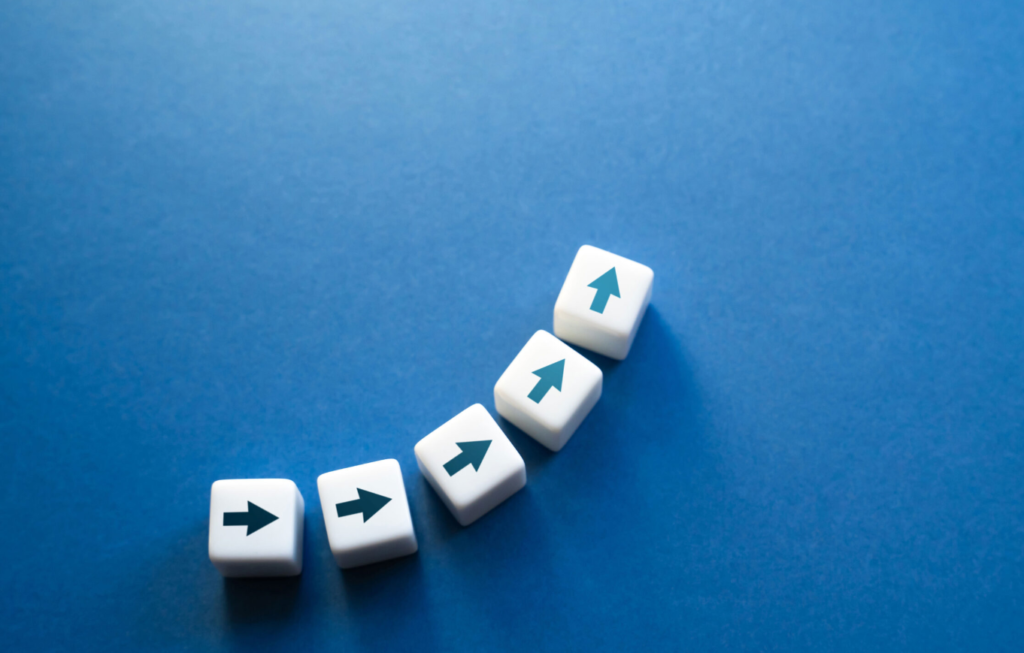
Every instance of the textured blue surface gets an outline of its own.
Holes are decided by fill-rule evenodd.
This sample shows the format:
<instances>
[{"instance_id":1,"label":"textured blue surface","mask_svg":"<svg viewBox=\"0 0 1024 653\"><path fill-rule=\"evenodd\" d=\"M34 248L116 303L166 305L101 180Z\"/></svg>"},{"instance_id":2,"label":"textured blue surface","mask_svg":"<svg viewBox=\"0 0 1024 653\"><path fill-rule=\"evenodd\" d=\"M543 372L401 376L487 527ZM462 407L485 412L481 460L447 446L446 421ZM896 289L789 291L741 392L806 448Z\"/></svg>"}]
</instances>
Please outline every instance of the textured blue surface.
<instances>
[{"instance_id":1,"label":"textured blue surface","mask_svg":"<svg viewBox=\"0 0 1024 653\"><path fill-rule=\"evenodd\" d=\"M552 650L1019 651L1024 633L1024 5L1017 1L431 2L412 0L265 2L73 2L6 0L0 8L0 560L0 639L5 650ZM553 303L576 249L587 242L650 265L656 274L653 302L626 362L596 359L606 374L604 397L564 451L553 455L503 422L528 464L528 487L470 528L459 528L415 469L413 443L474 401L493 409L492 385L532 332L551 327ZM235 476L295 479L307 504L305 572L298 581L223 581L206 558L210 482ZM402 463L421 548L418 556L342 574L330 559L314 482L319 473L389 456Z\"/></svg>"}]
</instances>

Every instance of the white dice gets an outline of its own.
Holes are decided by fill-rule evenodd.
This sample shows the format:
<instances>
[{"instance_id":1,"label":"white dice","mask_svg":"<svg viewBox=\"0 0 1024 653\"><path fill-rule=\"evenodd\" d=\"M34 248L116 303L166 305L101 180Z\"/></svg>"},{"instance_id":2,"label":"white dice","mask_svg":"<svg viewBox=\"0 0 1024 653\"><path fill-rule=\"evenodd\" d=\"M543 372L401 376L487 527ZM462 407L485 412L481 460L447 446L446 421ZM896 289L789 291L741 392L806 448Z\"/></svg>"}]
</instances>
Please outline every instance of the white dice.
<instances>
[{"instance_id":1,"label":"white dice","mask_svg":"<svg viewBox=\"0 0 1024 653\"><path fill-rule=\"evenodd\" d=\"M417 443L415 453L419 469L461 526L468 526L526 485L526 473L524 461L486 409L481 404L475 404L460 413Z\"/></svg>"},{"instance_id":2,"label":"white dice","mask_svg":"<svg viewBox=\"0 0 1024 653\"><path fill-rule=\"evenodd\" d=\"M622 360L627 356L650 299L654 273L647 266L585 244L578 251L555 304L554 315L554 333L561 339L615 359Z\"/></svg>"},{"instance_id":3,"label":"white dice","mask_svg":"<svg viewBox=\"0 0 1024 653\"><path fill-rule=\"evenodd\" d=\"M241 479L216 481L211 488L209 543L209 558L224 577L250 577L291 576L300 574L302 570L303 529L304 521L304 501L295 483L285 479Z\"/></svg>"},{"instance_id":4,"label":"white dice","mask_svg":"<svg viewBox=\"0 0 1024 653\"><path fill-rule=\"evenodd\" d=\"M401 471L398 460L388 459L330 472L319 476L317 483L330 546L333 555L340 568L346 569L416 553L418 548Z\"/></svg>"},{"instance_id":5,"label":"white dice","mask_svg":"<svg viewBox=\"0 0 1024 653\"><path fill-rule=\"evenodd\" d=\"M538 331L530 339L499 379L494 390L495 404L498 413L552 451L560 451L602 395L602 377L600 369L570 347L545 331Z\"/></svg>"}]
</instances>

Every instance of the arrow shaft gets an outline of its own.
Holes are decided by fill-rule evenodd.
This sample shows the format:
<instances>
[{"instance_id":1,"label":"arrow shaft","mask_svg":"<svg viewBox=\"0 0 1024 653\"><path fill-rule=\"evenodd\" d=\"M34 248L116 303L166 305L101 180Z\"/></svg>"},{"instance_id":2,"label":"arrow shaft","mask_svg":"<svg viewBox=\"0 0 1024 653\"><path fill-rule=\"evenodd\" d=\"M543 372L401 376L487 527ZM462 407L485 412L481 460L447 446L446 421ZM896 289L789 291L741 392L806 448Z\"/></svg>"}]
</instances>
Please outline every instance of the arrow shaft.
<instances>
[{"instance_id":1,"label":"arrow shaft","mask_svg":"<svg viewBox=\"0 0 1024 653\"><path fill-rule=\"evenodd\" d=\"M443 466L447 473L451 476L464 468L471 463L470 456L463 452L462 452L443 465Z\"/></svg>"},{"instance_id":2,"label":"arrow shaft","mask_svg":"<svg viewBox=\"0 0 1024 653\"><path fill-rule=\"evenodd\" d=\"M552 381L548 379L540 379L527 397L536 403L540 403L540 402L553 385Z\"/></svg>"},{"instance_id":3,"label":"arrow shaft","mask_svg":"<svg viewBox=\"0 0 1024 653\"><path fill-rule=\"evenodd\" d=\"M224 526L248 526L250 521L248 512L224 512Z\"/></svg>"},{"instance_id":4,"label":"arrow shaft","mask_svg":"<svg viewBox=\"0 0 1024 653\"><path fill-rule=\"evenodd\" d=\"M595 295L591 305L590 310L600 313L604 311L611 295L610 290L601 290L599 289Z\"/></svg>"},{"instance_id":5,"label":"arrow shaft","mask_svg":"<svg viewBox=\"0 0 1024 653\"><path fill-rule=\"evenodd\" d=\"M336 504L337 516L342 517L361 513L363 509L362 499L358 499Z\"/></svg>"}]
</instances>

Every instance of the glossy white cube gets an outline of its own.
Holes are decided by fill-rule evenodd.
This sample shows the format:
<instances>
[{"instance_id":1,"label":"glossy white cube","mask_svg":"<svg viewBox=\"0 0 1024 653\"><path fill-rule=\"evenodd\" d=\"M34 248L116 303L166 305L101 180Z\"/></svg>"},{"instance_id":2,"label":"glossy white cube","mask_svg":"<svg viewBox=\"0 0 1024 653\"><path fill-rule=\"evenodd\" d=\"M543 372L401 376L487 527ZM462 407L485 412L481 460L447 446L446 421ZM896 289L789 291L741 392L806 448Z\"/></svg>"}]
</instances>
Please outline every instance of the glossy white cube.
<instances>
[{"instance_id":1,"label":"glossy white cube","mask_svg":"<svg viewBox=\"0 0 1024 653\"><path fill-rule=\"evenodd\" d=\"M416 444L415 455L421 472L462 527L469 525L524 487L526 483L526 471L523 459L482 404L475 404L457 415Z\"/></svg>"},{"instance_id":2,"label":"glossy white cube","mask_svg":"<svg viewBox=\"0 0 1024 653\"><path fill-rule=\"evenodd\" d=\"M530 339L499 379L494 389L495 404L498 413L552 451L561 450L601 396L603 376L600 369L566 344L545 331L538 331ZM563 360L561 390L551 386L538 401L532 398L543 385L543 377L534 373L558 363Z\"/></svg>"},{"instance_id":3,"label":"glossy white cube","mask_svg":"<svg viewBox=\"0 0 1024 653\"><path fill-rule=\"evenodd\" d=\"M330 472L319 476L317 482L330 548L339 567L346 569L382 561L415 553L418 549L401 470L397 460L388 459ZM361 507L374 512L363 511L340 515Z\"/></svg>"},{"instance_id":4,"label":"glossy white cube","mask_svg":"<svg viewBox=\"0 0 1024 653\"><path fill-rule=\"evenodd\" d=\"M555 304L554 315L554 333L561 339L617 360L622 360L627 356L651 297L654 273L649 267L595 247L585 245L579 249Z\"/></svg>"},{"instance_id":5,"label":"glossy white cube","mask_svg":"<svg viewBox=\"0 0 1024 653\"><path fill-rule=\"evenodd\" d=\"M209 543L209 558L224 577L266 577L299 575L302 570L302 558L304 515L304 500L295 483L286 479L238 479L216 481L211 488Z\"/></svg>"}]
</instances>

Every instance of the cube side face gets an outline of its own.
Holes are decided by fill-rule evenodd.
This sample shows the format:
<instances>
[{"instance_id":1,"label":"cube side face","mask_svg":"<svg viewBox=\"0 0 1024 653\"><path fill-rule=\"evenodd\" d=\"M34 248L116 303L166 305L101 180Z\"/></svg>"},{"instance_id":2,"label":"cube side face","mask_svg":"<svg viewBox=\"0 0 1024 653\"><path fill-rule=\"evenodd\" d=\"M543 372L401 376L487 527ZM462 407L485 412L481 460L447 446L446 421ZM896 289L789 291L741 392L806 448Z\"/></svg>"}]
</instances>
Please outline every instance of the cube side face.
<instances>
[{"instance_id":1,"label":"cube side face","mask_svg":"<svg viewBox=\"0 0 1024 653\"><path fill-rule=\"evenodd\" d=\"M209 556L212 563L224 577L262 577L299 575L302 570L302 553L304 522L304 501L296 485L288 479L236 479L216 481L211 488Z\"/></svg>"},{"instance_id":2,"label":"cube side face","mask_svg":"<svg viewBox=\"0 0 1024 653\"><path fill-rule=\"evenodd\" d=\"M298 516L293 525L294 555L292 559L293 563L289 568L295 573L286 575L296 575L301 573L303 562L304 530L304 514L305 510L304 499L295 485L295 509Z\"/></svg>"},{"instance_id":3,"label":"cube side face","mask_svg":"<svg viewBox=\"0 0 1024 653\"><path fill-rule=\"evenodd\" d=\"M457 521L463 526L469 526L483 516L512 496L526 485L526 473L525 464L505 478L498 484L493 486L474 503L455 514Z\"/></svg>"},{"instance_id":4,"label":"cube side face","mask_svg":"<svg viewBox=\"0 0 1024 653\"><path fill-rule=\"evenodd\" d=\"M416 455L419 470L428 482L431 487L441 500L450 513L457 516L458 510L451 500L439 484L432 471L424 465L418 454Z\"/></svg>"},{"instance_id":5,"label":"cube side face","mask_svg":"<svg viewBox=\"0 0 1024 653\"><path fill-rule=\"evenodd\" d=\"M525 464L517 451L482 404L475 404L460 413L417 443L415 450L418 465L422 473L456 519L463 526L468 525L502 502L525 485ZM472 456L464 453L458 443L476 442L489 441L487 448L477 465L471 462Z\"/></svg>"},{"instance_id":6,"label":"cube side face","mask_svg":"<svg viewBox=\"0 0 1024 653\"><path fill-rule=\"evenodd\" d=\"M547 332L537 331L498 380L494 390L496 410L504 417L552 451L559 451L572 435L599 398L603 377L599 368L574 350ZM552 385L538 400L537 387L543 380L536 372L541 368L561 360L565 361L561 379L561 390Z\"/></svg>"},{"instance_id":7,"label":"cube side face","mask_svg":"<svg viewBox=\"0 0 1024 653\"><path fill-rule=\"evenodd\" d=\"M388 459L326 473L318 477L318 487L325 524L332 553L340 567L349 568L414 553L418 548L400 467L396 460Z\"/></svg>"},{"instance_id":8,"label":"cube side face","mask_svg":"<svg viewBox=\"0 0 1024 653\"><path fill-rule=\"evenodd\" d=\"M617 360L622 360L627 356L631 340L627 334L626 336L609 334L599 329L595 329L592 324L574 315L565 313L556 305L554 316L554 334L561 339L610 358Z\"/></svg>"},{"instance_id":9,"label":"cube side face","mask_svg":"<svg viewBox=\"0 0 1024 653\"><path fill-rule=\"evenodd\" d=\"M559 450L564 447L569 440L592 410L600 398L603 390L603 380L602 376L598 376L589 383L587 387L587 392L581 404L571 420L562 431L559 446Z\"/></svg>"},{"instance_id":10,"label":"cube side face","mask_svg":"<svg viewBox=\"0 0 1024 653\"><path fill-rule=\"evenodd\" d=\"M226 578L255 578L288 577L300 575L302 570L301 560L293 558L282 557L277 559L269 559L257 561L229 560L211 560L218 571Z\"/></svg>"},{"instance_id":11,"label":"cube side face","mask_svg":"<svg viewBox=\"0 0 1024 653\"><path fill-rule=\"evenodd\" d=\"M646 266L591 246L582 246L578 252L556 301L554 313L554 332L559 338L620 361L626 357L650 300L654 273ZM618 296L612 295L606 281L603 285L600 280L614 269ZM597 284L604 289L595 288L590 284Z\"/></svg>"},{"instance_id":12,"label":"cube side face","mask_svg":"<svg viewBox=\"0 0 1024 653\"><path fill-rule=\"evenodd\" d=\"M378 542L374 544L346 550L331 551L336 562L341 569L349 569L408 555L418 552L418 545L413 533L409 533L402 536Z\"/></svg>"},{"instance_id":13,"label":"cube side face","mask_svg":"<svg viewBox=\"0 0 1024 653\"><path fill-rule=\"evenodd\" d=\"M507 399L507 393L502 390L500 383L494 390L495 408L498 413L525 433L550 450L556 452L561 449L560 438L560 432L552 429L539 421L532 415L520 409L518 402L513 402Z\"/></svg>"}]
</instances>

